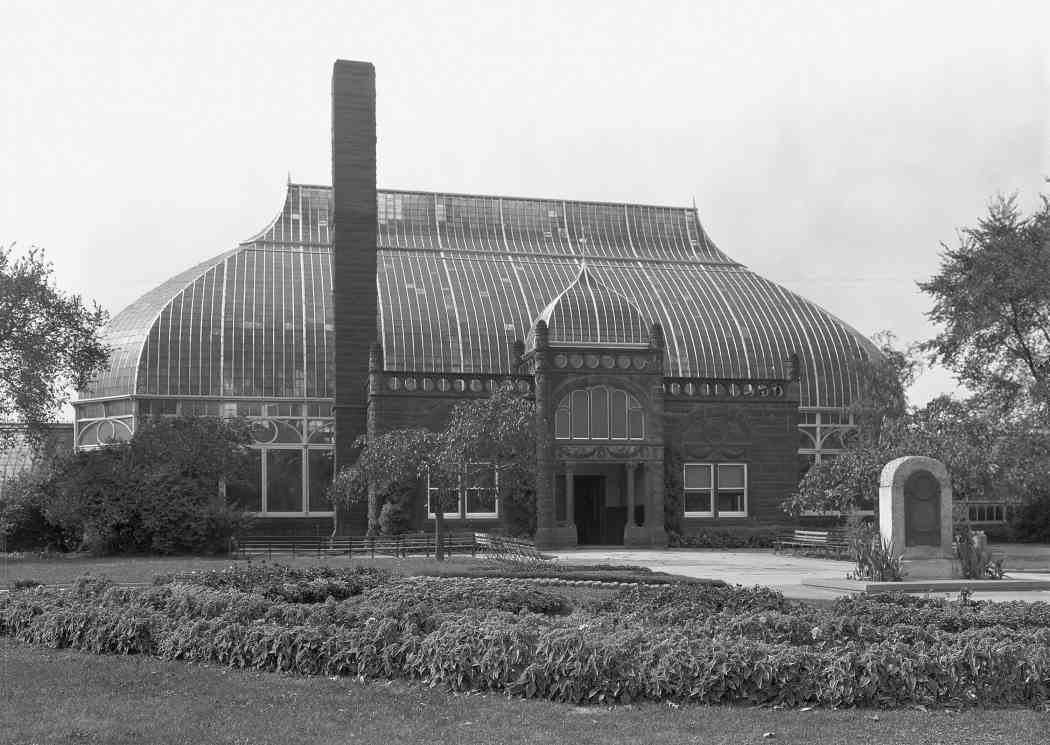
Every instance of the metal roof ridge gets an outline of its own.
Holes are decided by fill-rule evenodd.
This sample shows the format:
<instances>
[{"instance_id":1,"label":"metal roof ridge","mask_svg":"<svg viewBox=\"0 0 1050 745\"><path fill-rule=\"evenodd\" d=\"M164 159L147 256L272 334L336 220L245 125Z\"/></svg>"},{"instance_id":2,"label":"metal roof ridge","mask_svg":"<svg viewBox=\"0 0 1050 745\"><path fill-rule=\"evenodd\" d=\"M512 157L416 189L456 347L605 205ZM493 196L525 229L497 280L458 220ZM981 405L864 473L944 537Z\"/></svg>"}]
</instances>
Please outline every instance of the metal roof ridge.
<instances>
[{"instance_id":1,"label":"metal roof ridge","mask_svg":"<svg viewBox=\"0 0 1050 745\"><path fill-rule=\"evenodd\" d=\"M629 207L644 207L695 212L696 206L689 206L617 201L578 199L569 199L558 197L530 197L517 195L472 193L466 192L424 190L418 189L406 189L378 187L376 192L394 194L412 194L430 196L441 196L492 199L502 199L532 202L570 203L602 206ZM289 182L288 187L332 190L333 186L328 185L308 184Z\"/></svg>"}]
</instances>

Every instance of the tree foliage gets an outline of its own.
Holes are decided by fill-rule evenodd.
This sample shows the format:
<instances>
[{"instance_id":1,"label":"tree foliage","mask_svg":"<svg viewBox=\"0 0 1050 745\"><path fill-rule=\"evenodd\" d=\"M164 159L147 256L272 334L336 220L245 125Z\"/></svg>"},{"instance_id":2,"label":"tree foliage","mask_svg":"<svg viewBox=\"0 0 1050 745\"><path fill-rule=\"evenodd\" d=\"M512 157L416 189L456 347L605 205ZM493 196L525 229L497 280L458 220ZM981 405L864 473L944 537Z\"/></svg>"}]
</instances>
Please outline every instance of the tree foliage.
<instances>
[{"instance_id":1,"label":"tree foliage","mask_svg":"<svg viewBox=\"0 0 1050 745\"><path fill-rule=\"evenodd\" d=\"M244 517L238 506L229 503L219 487L222 482L233 485L248 478L248 429L245 422L204 417L183 417L144 422L130 441L93 450L77 452L51 461L47 467L18 482L11 499L19 511L10 513L28 520L39 513L52 529L48 540L61 539L61 548L86 550L95 553L147 552L152 553L210 552L224 550L228 538L235 533Z\"/></svg>"},{"instance_id":2,"label":"tree foliage","mask_svg":"<svg viewBox=\"0 0 1050 745\"><path fill-rule=\"evenodd\" d=\"M494 463L500 470L500 493L505 523L519 532L535 530L535 453L534 404L505 386L488 397L458 403L451 411L447 425L439 433L420 428L395 430L357 439L360 455L353 465L340 469L328 494L333 503L343 508L369 500L369 485L376 504L370 506L370 533L385 526L404 525L400 512L409 507L416 493L418 481L427 477L446 483L455 483L469 463ZM438 513L439 529L443 528L441 514L456 506L443 503Z\"/></svg>"},{"instance_id":3,"label":"tree foliage","mask_svg":"<svg viewBox=\"0 0 1050 745\"><path fill-rule=\"evenodd\" d=\"M928 316L944 330L923 346L933 359L953 370L965 384L983 395L1004 414L1035 412L1046 422L1050 413L1050 230L1050 198L1043 195L1040 208L1027 217L1021 213L1014 197L996 199L976 227L962 230L957 248L944 247L939 273L918 286L933 297L934 305Z\"/></svg>"},{"instance_id":4,"label":"tree foliage","mask_svg":"<svg viewBox=\"0 0 1050 745\"><path fill-rule=\"evenodd\" d=\"M99 332L108 315L95 303L88 309L79 296L67 294L53 286L51 266L40 249L33 248L20 255L16 254L13 246L0 246L0 420L15 418L26 424L28 437L37 441L45 432L43 425L53 420L61 406L67 403L71 390L84 388L94 374L106 368L109 350L100 341Z\"/></svg>"},{"instance_id":5,"label":"tree foliage","mask_svg":"<svg viewBox=\"0 0 1050 745\"><path fill-rule=\"evenodd\" d=\"M876 432L861 436L843 453L813 466L803 478L796 493L783 503L783 510L796 517L805 511L834 510L847 513L856 508L872 509L876 503L880 471L889 460L908 455L923 455L941 460L948 468L955 501L992 499L1020 503L1050 484L1050 433L1032 428L1029 422L1003 419L976 397L962 402L942 395L923 407L898 418L886 420Z\"/></svg>"}]
</instances>

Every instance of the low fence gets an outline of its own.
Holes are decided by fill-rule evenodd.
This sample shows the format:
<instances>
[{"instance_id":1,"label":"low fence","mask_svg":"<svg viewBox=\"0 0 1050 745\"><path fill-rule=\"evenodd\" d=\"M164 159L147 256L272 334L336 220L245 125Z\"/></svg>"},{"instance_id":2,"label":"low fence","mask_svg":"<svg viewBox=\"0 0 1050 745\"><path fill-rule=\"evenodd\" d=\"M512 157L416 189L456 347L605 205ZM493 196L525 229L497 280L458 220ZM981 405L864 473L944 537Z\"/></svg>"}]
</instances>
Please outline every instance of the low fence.
<instances>
[{"instance_id":1,"label":"low fence","mask_svg":"<svg viewBox=\"0 0 1050 745\"><path fill-rule=\"evenodd\" d=\"M398 557L419 556L429 557L435 555L438 544L433 534L368 537L254 536L231 540L230 554L237 557L264 556L271 558L275 556L337 556L374 558L378 556ZM551 558L540 553L531 541L488 533L470 532L452 532L442 535L441 546L445 555L489 556L495 558L534 561L543 561Z\"/></svg>"}]
</instances>

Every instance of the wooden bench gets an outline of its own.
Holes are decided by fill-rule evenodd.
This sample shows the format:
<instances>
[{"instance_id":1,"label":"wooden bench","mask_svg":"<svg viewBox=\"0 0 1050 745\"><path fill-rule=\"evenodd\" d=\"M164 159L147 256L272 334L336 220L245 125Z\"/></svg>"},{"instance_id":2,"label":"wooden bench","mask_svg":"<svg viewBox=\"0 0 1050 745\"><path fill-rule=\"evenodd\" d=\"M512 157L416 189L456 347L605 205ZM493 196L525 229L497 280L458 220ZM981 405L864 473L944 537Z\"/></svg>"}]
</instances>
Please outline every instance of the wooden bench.
<instances>
[{"instance_id":1,"label":"wooden bench","mask_svg":"<svg viewBox=\"0 0 1050 745\"><path fill-rule=\"evenodd\" d=\"M832 528L823 530L796 529L777 538L774 546L775 552L780 552L786 548L811 550L829 552L842 552L849 548L845 530L840 528Z\"/></svg>"},{"instance_id":2,"label":"wooden bench","mask_svg":"<svg viewBox=\"0 0 1050 745\"><path fill-rule=\"evenodd\" d=\"M538 551L533 543L529 540L488 533L474 533L475 541L479 551L501 560L517 562L535 563L548 561L554 558Z\"/></svg>"}]
</instances>

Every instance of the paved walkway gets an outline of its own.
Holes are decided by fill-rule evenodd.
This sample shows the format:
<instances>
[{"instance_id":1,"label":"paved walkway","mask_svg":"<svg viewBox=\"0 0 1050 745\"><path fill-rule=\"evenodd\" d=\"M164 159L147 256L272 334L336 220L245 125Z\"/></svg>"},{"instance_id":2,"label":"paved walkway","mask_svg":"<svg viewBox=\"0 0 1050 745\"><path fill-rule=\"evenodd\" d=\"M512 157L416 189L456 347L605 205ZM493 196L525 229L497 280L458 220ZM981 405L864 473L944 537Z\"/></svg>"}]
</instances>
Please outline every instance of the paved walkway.
<instances>
[{"instance_id":1,"label":"paved walkway","mask_svg":"<svg viewBox=\"0 0 1050 745\"><path fill-rule=\"evenodd\" d=\"M777 589L787 597L798 599L829 599L849 594L850 590L807 586L804 582L808 580L840 580L855 567L852 562L802 557L789 554L777 554L767 549L741 549L729 551L706 549L627 550L615 547L605 547L553 552L564 563L633 565L647 567L653 570L692 577L716 579L745 586L761 585ZM1025 547L1026 567L1044 569L1039 574L1028 571L1014 573L1017 578L1050 579L1050 549L1042 547ZM1050 602L1050 591L1034 591L992 592L974 591L974 598L999 601L1017 600ZM1009 557L1006 564L1008 577L1010 565ZM958 593L945 593L952 597Z\"/></svg>"}]
</instances>

